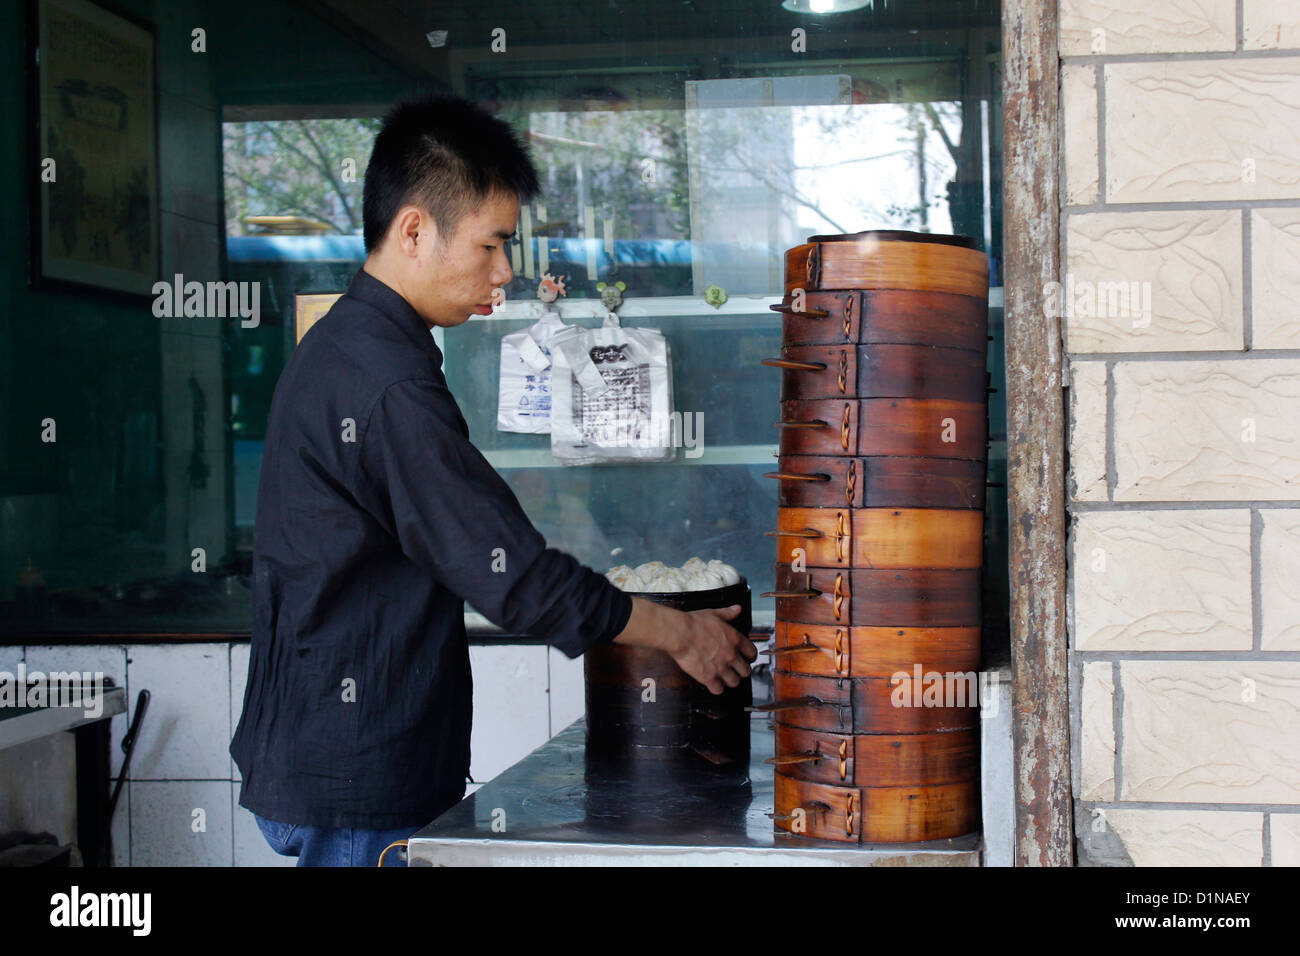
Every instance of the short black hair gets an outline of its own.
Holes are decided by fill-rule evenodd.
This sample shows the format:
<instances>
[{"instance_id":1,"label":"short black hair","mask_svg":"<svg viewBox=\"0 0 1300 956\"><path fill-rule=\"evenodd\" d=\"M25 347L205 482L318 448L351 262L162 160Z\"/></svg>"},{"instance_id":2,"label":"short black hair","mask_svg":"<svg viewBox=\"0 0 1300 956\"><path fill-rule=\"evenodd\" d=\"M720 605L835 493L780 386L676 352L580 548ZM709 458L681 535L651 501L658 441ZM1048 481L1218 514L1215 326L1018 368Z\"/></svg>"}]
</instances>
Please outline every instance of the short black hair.
<instances>
[{"instance_id":1,"label":"short black hair","mask_svg":"<svg viewBox=\"0 0 1300 956\"><path fill-rule=\"evenodd\" d=\"M452 238L463 215L495 192L515 193L522 204L532 200L539 190L538 175L522 142L510 125L467 100L446 94L435 94L399 103L388 113L375 140L365 177L363 196L364 245L368 253L379 249L400 207L412 203L426 209L433 218L443 243Z\"/></svg>"}]
</instances>

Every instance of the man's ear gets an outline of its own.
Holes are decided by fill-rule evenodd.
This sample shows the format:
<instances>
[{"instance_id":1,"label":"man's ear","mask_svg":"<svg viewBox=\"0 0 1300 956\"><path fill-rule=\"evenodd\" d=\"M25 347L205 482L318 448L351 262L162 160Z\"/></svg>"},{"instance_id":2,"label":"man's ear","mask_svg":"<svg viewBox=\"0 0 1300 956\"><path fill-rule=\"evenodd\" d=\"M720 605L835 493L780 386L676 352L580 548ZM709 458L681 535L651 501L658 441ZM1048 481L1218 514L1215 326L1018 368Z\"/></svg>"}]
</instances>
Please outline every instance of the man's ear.
<instances>
[{"instance_id":1,"label":"man's ear","mask_svg":"<svg viewBox=\"0 0 1300 956\"><path fill-rule=\"evenodd\" d=\"M389 239L395 243L395 248L408 256L416 255L420 243L432 243L436 238L436 228L431 217L425 215L419 207L414 205L405 205L399 209L390 226Z\"/></svg>"}]
</instances>

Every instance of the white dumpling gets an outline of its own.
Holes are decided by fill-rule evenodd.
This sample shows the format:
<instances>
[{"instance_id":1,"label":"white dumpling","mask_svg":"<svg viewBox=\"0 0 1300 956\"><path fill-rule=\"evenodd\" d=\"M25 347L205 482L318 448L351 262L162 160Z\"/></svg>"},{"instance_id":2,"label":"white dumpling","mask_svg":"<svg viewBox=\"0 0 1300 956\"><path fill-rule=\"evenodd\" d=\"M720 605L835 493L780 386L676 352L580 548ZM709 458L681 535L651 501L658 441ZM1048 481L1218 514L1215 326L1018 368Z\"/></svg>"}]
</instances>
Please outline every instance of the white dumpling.
<instances>
[{"instance_id":1,"label":"white dumpling","mask_svg":"<svg viewBox=\"0 0 1300 956\"><path fill-rule=\"evenodd\" d=\"M722 580L724 586L729 586L738 583L740 579L739 575L735 568L718 560L709 561L709 569L719 575Z\"/></svg>"},{"instance_id":2,"label":"white dumpling","mask_svg":"<svg viewBox=\"0 0 1300 956\"><path fill-rule=\"evenodd\" d=\"M686 589L684 579L678 569L664 568L650 582L651 590L667 593L675 593Z\"/></svg>"},{"instance_id":3,"label":"white dumpling","mask_svg":"<svg viewBox=\"0 0 1300 956\"><path fill-rule=\"evenodd\" d=\"M624 584L634 573L630 567L624 565L611 569L606 574L607 579L618 588L625 589Z\"/></svg>"},{"instance_id":4,"label":"white dumpling","mask_svg":"<svg viewBox=\"0 0 1300 956\"><path fill-rule=\"evenodd\" d=\"M694 577L695 583L691 590L704 590L720 588L724 586L722 576L718 573L712 570L706 568L696 573Z\"/></svg>"},{"instance_id":5,"label":"white dumpling","mask_svg":"<svg viewBox=\"0 0 1300 956\"><path fill-rule=\"evenodd\" d=\"M623 591L669 593L718 589L739 583L740 576L734 567L718 559L707 561L695 556L687 560L680 568L668 566L660 561L648 561L634 568L627 565L619 565L606 572L606 578Z\"/></svg>"}]
</instances>

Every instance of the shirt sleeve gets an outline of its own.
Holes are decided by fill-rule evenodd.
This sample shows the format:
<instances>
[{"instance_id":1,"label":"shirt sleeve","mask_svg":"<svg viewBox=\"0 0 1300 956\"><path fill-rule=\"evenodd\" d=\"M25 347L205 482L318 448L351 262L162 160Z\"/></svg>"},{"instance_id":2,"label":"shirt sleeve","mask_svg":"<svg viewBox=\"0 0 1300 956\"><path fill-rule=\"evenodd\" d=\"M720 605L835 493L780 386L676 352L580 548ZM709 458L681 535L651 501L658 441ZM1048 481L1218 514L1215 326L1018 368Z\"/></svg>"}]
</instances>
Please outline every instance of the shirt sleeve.
<instances>
[{"instance_id":1,"label":"shirt sleeve","mask_svg":"<svg viewBox=\"0 0 1300 956\"><path fill-rule=\"evenodd\" d=\"M626 625L632 611L631 597L566 553L548 547L523 510L512 490L469 440L464 420L448 388L432 380L408 380L388 386L367 418L361 440L358 484L373 510L389 528L407 557L496 625L508 631L542 637L573 659L594 644L611 641Z\"/></svg>"}]
</instances>

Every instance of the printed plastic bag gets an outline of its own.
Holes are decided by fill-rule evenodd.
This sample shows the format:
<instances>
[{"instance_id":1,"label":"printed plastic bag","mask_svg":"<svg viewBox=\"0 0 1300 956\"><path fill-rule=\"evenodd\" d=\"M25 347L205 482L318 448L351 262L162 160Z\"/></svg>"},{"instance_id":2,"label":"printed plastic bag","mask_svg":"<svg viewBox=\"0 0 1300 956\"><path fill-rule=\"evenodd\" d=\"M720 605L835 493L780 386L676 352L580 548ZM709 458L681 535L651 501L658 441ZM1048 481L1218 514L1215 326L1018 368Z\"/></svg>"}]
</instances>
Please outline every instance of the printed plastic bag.
<instances>
[{"instance_id":1,"label":"printed plastic bag","mask_svg":"<svg viewBox=\"0 0 1300 956\"><path fill-rule=\"evenodd\" d=\"M668 343L662 334L653 329L622 329L617 314L610 312L601 328L588 329L571 326L553 339L552 450L555 459L567 465L641 461L668 461L675 457L671 425L672 414L671 361Z\"/></svg>"},{"instance_id":2,"label":"printed plastic bag","mask_svg":"<svg viewBox=\"0 0 1300 956\"><path fill-rule=\"evenodd\" d=\"M501 343L499 393L497 427L502 431L541 434L549 433L551 426L552 392L551 349L554 337L569 326L565 326L557 310L547 309L538 322L526 329L503 336Z\"/></svg>"}]
</instances>

